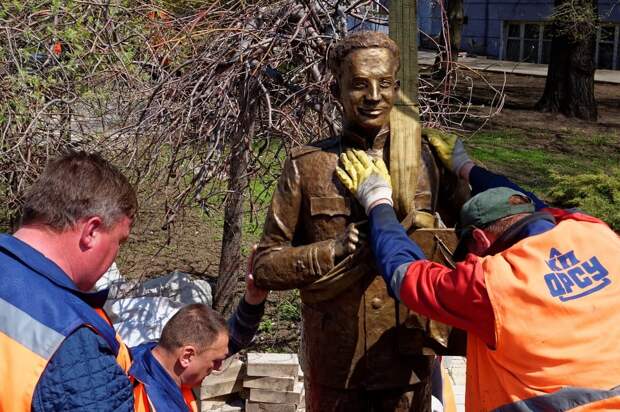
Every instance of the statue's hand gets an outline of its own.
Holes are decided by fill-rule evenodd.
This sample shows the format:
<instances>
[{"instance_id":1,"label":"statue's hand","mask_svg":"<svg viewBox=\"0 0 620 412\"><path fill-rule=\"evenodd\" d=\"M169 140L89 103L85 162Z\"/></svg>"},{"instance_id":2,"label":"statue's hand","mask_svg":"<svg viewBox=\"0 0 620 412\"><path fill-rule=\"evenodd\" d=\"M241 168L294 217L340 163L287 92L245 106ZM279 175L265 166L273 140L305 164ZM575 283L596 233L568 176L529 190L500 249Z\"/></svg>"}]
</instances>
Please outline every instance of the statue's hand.
<instances>
[{"instance_id":1,"label":"statue's hand","mask_svg":"<svg viewBox=\"0 0 620 412\"><path fill-rule=\"evenodd\" d=\"M336 172L340 180L343 184L358 200L368 214L371 208L380 201L394 205L391 198L392 194L391 180L385 163L380 159L371 159L365 152L357 150L350 150L342 154L340 158L343 168L337 167Z\"/></svg>"},{"instance_id":2,"label":"statue's hand","mask_svg":"<svg viewBox=\"0 0 620 412\"><path fill-rule=\"evenodd\" d=\"M445 167L453 171L458 176L462 167L466 164L472 162L467 153L461 140L455 135L442 132L437 130L429 129L424 129L424 133L427 137L430 144L435 150L438 156Z\"/></svg>"},{"instance_id":3,"label":"statue's hand","mask_svg":"<svg viewBox=\"0 0 620 412\"><path fill-rule=\"evenodd\" d=\"M340 235L335 239L334 252L336 259L340 259L358 250L365 242L365 235L359 231L355 223L350 223L347 227L344 233Z\"/></svg>"}]
</instances>

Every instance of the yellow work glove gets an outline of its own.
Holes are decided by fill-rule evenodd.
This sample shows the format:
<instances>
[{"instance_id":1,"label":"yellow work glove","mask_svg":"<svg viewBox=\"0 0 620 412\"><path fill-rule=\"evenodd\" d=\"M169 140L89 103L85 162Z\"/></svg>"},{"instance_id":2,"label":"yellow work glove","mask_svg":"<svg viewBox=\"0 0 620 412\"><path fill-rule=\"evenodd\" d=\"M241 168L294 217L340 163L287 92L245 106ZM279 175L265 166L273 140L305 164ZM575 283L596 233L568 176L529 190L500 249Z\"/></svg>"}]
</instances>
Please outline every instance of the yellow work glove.
<instances>
[{"instance_id":1,"label":"yellow work glove","mask_svg":"<svg viewBox=\"0 0 620 412\"><path fill-rule=\"evenodd\" d=\"M443 165L458 175L460 170L466 163L471 162L471 160L467 154L461 140L456 135L445 133L435 129L424 128L423 132L430 144L435 150Z\"/></svg>"},{"instance_id":2,"label":"yellow work glove","mask_svg":"<svg viewBox=\"0 0 620 412\"><path fill-rule=\"evenodd\" d=\"M338 177L343 184L358 200L368 214L372 205L380 200L385 200L393 206L392 197L391 179L385 163L380 159L371 159L365 152L358 150L350 150L340 155L340 162L344 168L337 167L336 172Z\"/></svg>"}]
</instances>

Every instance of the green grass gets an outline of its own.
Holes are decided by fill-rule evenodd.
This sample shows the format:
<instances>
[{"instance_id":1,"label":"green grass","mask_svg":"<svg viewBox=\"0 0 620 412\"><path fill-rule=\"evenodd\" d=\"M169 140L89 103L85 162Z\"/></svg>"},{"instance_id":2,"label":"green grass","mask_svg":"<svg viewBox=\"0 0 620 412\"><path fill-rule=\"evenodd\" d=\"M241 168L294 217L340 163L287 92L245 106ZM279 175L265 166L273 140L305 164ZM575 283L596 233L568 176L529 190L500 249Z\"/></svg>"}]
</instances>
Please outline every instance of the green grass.
<instances>
[{"instance_id":1,"label":"green grass","mask_svg":"<svg viewBox=\"0 0 620 412\"><path fill-rule=\"evenodd\" d=\"M552 204L561 207L577 207L586 212L603 219L616 229L620 231L620 136L612 134L585 135L580 132L565 132L561 136L541 134L526 136L523 130L509 129L504 131L481 132L467 138L465 143L471 156L492 171L504 174L523 187L535 193Z\"/></svg>"}]
</instances>

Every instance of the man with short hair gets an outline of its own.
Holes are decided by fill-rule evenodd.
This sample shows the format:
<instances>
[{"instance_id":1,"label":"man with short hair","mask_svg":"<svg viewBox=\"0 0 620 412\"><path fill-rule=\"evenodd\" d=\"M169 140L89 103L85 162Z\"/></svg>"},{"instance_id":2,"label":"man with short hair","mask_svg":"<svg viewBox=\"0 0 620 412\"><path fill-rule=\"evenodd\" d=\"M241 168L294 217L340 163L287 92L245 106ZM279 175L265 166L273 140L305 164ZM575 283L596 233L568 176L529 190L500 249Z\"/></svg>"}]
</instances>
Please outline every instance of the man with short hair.
<instances>
[{"instance_id":1,"label":"man with short hair","mask_svg":"<svg viewBox=\"0 0 620 412\"><path fill-rule=\"evenodd\" d=\"M430 141L447 167L470 182L474 196L462 207L459 230L461 239L460 249L468 251L454 269L427 260L419 247L406 236L393 211L389 179L381 160L372 160L363 152L349 152L341 158L344 169L337 171L341 180L368 210L371 230L371 243L375 257L392 295L417 312L468 331L467 355L466 411L602 411L620 410L620 352L617 347L620 336L618 301L620 294L620 238L602 221L579 212L550 208L532 194L524 191L507 179L474 165L456 136L434 133Z\"/></svg>"},{"instance_id":2,"label":"man with short hair","mask_svg":"<svg viewBox=\"0 0 620 412\"><path fill-rule=\"evenodd\" d=\"M73 152L50 162L41 175L28 191L24 200L21 225L14 235L0 235L0 382L0 410L8 412L69 410L128 411L132 409L132 388L126 373L130 363L127 349L117 336L102 308L107 296L107 291L93 293L89 292L115 259L121 244L128 238L137 205L136 194L123 174L97 154Z\"/></svg>"},{"instance_id":3,"label":"man with short hair","mask_svg":"<svg viewBox=\"0 0 620 412\"><path fill-rule=\"evenodd\" d=\"M129 374L136 380L134 392L136 412L161 411L197 412L196 401L192 392L192 388L200 385L203 379L213 371L219 369L221 362L227 357L229 339L226 324L222 316L204 304L193 304L181 308L166 324L158 343L152 342L133 349L134 361Z\"/></svg>"},{"instance_id":4,"label":"man with short hair","mask_svg":"<svg viewBox=\"0 0 620 412\"><path fill-rule=\"evenodd\" d=\"M191 389L200 385L204 378L214 370L218 370L223 359L236 353L251 343L261 320L268 291L257 288L254 284L252 272L253 251L248 261L248 272L246 276L246 291L234 314L229 320L227 325L220 314L203 304L188 305L179 310L165 325L159 342L149 342L132 349L133 363L129 373L134 380L135 412L163 411L172 412L196 412L196 401Z\"/></svg>"}]
</instances>

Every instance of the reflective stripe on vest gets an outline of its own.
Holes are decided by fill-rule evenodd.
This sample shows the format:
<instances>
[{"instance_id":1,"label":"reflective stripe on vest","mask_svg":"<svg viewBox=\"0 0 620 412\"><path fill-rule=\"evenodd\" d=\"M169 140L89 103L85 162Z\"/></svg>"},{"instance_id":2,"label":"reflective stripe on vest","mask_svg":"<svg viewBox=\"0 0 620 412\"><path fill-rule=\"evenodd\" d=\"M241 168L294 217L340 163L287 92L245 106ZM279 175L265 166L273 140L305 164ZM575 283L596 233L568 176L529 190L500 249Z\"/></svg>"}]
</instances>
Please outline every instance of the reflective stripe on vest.
<instances>
[{"instance_id":1,"label":"reflective stripe on vest","mask_svg":"<svg viewBox=\"0 0 620 412\"><path fill-rule=\"evenodd\" d=\"M134 412L157 412L158 410L156 406L148 396L146 388L144 384L136 380L134 384ZM182 393L189 412L198 412L196 400L191 389L187 388L183 388Z\"/></svg>"},{"instance_id":2,"label":"reflective stripe on vest","mask_svg":"<svg viewBox=\"0 0 620 412\"><path fill-rule=\"evenodd\" d=\"M56 352L66 337L35 319L28 314L0 297L0 411L5 412L21 412L30 411L35 388L49 361ZM118 345L117 361L122 369L127 373L131 363L128 349L118 337ZM107 320L107 315L101 310L97 310L100 316ZM94 327L88 324L83 324L97 332Z\"/></svg>"},{"instance_id":3,"label":"reflective stripe on vest","mask_svg":"<svg viewBox=\"0 0 620 412\"><path fill-rule=\"evenodd\" d=\"M33 318L8 302L0 298L0 409L4 412L23 412L31 410L32 397L37 383L49 360L64 340L64 336Z\"/></svg>"},{"instance_id":4,"label":"reflective stripe on vest","mask_svg":"<svg viewBox=\"0 0 620 412\"><path fill-rule=\"evenodd\" d=\"M473 411L577 411L620 410L620 397L617 390L620 380L620 352L616 346L620 338L620 311L617 306L620 292L620 238L604 224L566 219L550 231L523 239L499 254L480 259L480 266L484 272L486 288L494 311L496 348L490 350L480 339L470 334L468 338L468 353L466 409Z\"/></svg>"}]
</instances>

